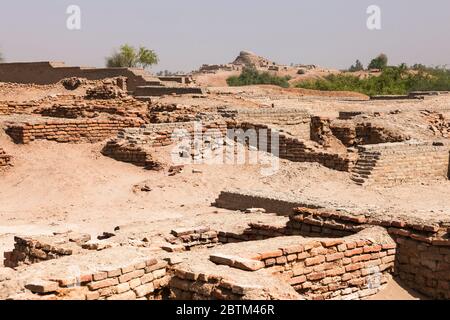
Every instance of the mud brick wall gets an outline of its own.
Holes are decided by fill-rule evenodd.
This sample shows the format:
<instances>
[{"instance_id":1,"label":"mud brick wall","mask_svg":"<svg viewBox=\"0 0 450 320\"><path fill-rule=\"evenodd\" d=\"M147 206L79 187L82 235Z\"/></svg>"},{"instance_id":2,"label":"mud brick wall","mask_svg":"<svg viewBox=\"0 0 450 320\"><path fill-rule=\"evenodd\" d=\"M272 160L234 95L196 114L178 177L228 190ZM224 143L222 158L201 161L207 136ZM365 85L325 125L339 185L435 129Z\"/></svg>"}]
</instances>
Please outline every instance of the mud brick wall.
<instances>
[{"instance_id":1,"label":"mud brick wall","mask_svg":"<svg viewBox=\"0 0 450 320\"><path fill-rule=\"evenodd\" d=\"M176 300L244 300L246 287L238 284L232 284L219 278L213 277L209 277L203 274L186 271L179 269L175 269L175 276L171 278L169 284L171 291L171 297Z\"/></svg>"},{"instance_id":2,"label":"mud brick wall","mask_svg":"<svg viewBox=\"0 0 450 320\"><path fill-rule=\"evenodd\" d=\"M208 261L202 261L195 266L183 265L174 266L173 275L169 283L171 294L170 298L178 300L279 300L303 299L288 284L281 280L266 273L262 274L257 274L231 268L224 269L216 266Z\"/></svg>"},{"instance_id":3,"label":"mud brick wall","mask_svg":"<svg viewBox=\"0 0 450 320\"><path fill-rule=\"evenodd\" d=\"M15 242L13 251L8 252L4 252L4 266L6 267L15 268L20 266L33 264L48 260L56 259L76 253L81 252L81 247L80 247L74 243L56 244L49 242L31 238L15 236L14 239Z\"/></svg>"},{"instance_id":4,"label":"mud brick wall","mask_svg":"<svg viewBox=\"0 0 450 320\"><path fill-rule=\"evenodd\" d=\"M91 235L87 234L70 232L51 236L42 236L32 237L14 236L14 249L9 252L4 252L4 263L5 267L14 268L25 265L29 265L40 262L59 258L82 252L82 245L91 239Z\"/></svg>"},{"instance_id":5,"label":"mud brick wall","mask_svg":"<svg viewBox=\"0 0 450 320\"><path fill-rule=\"evenodd\" d=\"M307 207L318 208L316 205L300 202L294 199L269 197L269 195L236 192L232 191L222 191L213 205L217 207L232 210L239 210L243 211L250 208L263 208L269 213L274 213L287 216L292 214L295 207Z\"/></svg>"},{"instance_id":6,"label":"mud brick wall","mask_svg":"<svg viewBox=\"0 0 450 320\"><path fill-rule=\"evenodd\" d=\"M106 267L102 270L91 273L84 273L78 276L72 277L62 277L54 276L50 279L38 279L28 281L24 286L28 290L26 293L10 297L10 299L53 300L62 300L66 299L75 300L148 300L161 299L161 289L166 286L169 280L166 270L167 262L163 261L159 261L153 258L146 258L139 262L135 262L122 266Z\"/></svg>"},{"instance_id":7,"label":"mud brick wall","mask_svg":"<svg viewBox=\"0 0 450 320\"><path fill-rule=\"evenodd\" d=\"M0 167L4 167L10 165L11 161L11 156L9 156L0 146Z\"/></svg>"},{"instance_id":8,"label":"mud brick wall","mask_svg":"<svg viewBox=\"0 0 450 320\"><path fill-rule=\"evenodd\" d=\"M441 145L435 145L432 143L422 143L407 142L403 143L384 144L359 147L359 158L355 166L352 170L352 180L359 184L364 185L372 184L388 186L398 184L403 182L418 181L425 179L444 179L449 177L449 146Z\"/></svg>"},{"instance_id":9,"label":"mud brick wall","mask_svg":"<svg viewBox=\"0 0 450 320\"><path fill-rule=\"evenodd\" d=\"M397 245L395 259L394 272L411 288L431 298L438 299L449 299L450 295L450 224L437 221L427 221L412 219L407 216L403 217L379 216L366 216L359 214L351 214L347 212L319 209L297 208L295 216L305 224L315 225L328 223L339 225L345 230L351 231L358 230L365 225L374 225L383 226L395 241Z\"/></svg>"},{"instance_id":10,"label":"mud brick wall","mask_svg":"<svg viewBox=\"0 0 450 320\"><path fill-rule=\"evenodd\" d=\"M353 121L336 120L332 121L329 118L313 117L311 123L311 139L317 141L314 135L315 132L330 132L346 146L349 147L360 145L376 144L392 142L400 142L409 140L409 136L405 135L397 129L387 127L383 125L370 122L365 122L357 123Z\"/></svg>"},{"instance_id":11,"label":"mud brick wall","mask_svg":"<svg viewBox=\"0 0 450 320\"><path fill-rule=\"evenodd\" d=\"M272 135L279 138L279 158L286 159L295 162L316 162L331 169L341 171L350 171L356 160L355 155L351 153L347 154L333 153L320 148L313 143L310 143L305 140L302 140L277 132L266 125L245 123L232 124L228 125L232 128L247 130L255 130L258 134L258 141L255 147L259 147L260 145L267 146L267 151L271 153L272 143ZM260 139L259 134L260 130L266 130L268 137Z\"/></svg>"},{"instance_id":12,"label":"mud brick wall","mask_svg":"<svg viewBox=\"0 0 450 320\"><path fill-rule=\"evenodd\" d=\"M429 297L436 299L450 299L450 241L447 245L441 246L425 243L399 236L396 240L399 245L398 250L395 269L396 273L403 281L407 286Z\"/></svg>"},{"instance_id":13,"label":"mud brick wall","mask_svg":"<svg viewBox=\"0 0 450 320\"><path fill-rule=\"evenodd\" d=\"M199 227L187 228L183 228L175 229L171 231L171 235L165 239L170 245L163 246L162 249L169 252L174 252L189 251L195 248L207 248L214 247L219 241L218 236L218 232L209 228L205 226L197 226Z\"/></svg>"},{"instance_id":14,"label":"mud brick wall","mask_svg":"<svg viewBox=\"0 0 450 320\"><path fill-rule=\"evenodd\" d=\"M194 94L203 95L205 92L203 88L199 87L192 87L174 86L170 87L162 86L137 86L133 94L137 97L157 96L170 95L174 94L177 95L190 94Z\"/></svg>"},{"instance_id":15,"label":"mud brick wall","mask_svg":"<svg viewBox=\"0 0 450 320\"><path fill-rule=\"evenodd\" d=\"M0 115L22 114L27 114L31 113L33 109L38 108L39 104L35 102L0 102Z\"/></svg>"},{"instance_id":16,"label":"mud brick wall","mask_svg":"<svg viewBox=\"0 0 450 320\"><path fill-rule=\"evenodd\" d=\"M161 164L154 160L151 154L150 150L143 147L137 146L130 144L123 143L123 141L112 140L107 142L107 143L101 152L104 156L107 156L119 161L130 163L135 164L133 165L144 167L145 169L152 170L161 168L162 164Z\"/></svg>"},{"instance_id":17,"label":"mud brick wall","mask_svg":"<svg viewBox=\"0 0 450 320\"><path fill-rule=\"evenodd\" d=\"M148 105L133 99L109 99L111 100L68 101L68 103L62 102L53 103L51 107L43 107L36 110L35 113L41 114L42 116L51 117L72 119L81 118L92 118L99 117L100 114L104 114L125 117L137 117L147 121L148 116L147 113Z\"/></svg>"},{"instance_id":18,"label":"mud brick wall","mask_svg":"<svg viewBox=\"0 0 450 320\"><path fill-rule=\"evenodd\" d=\"M219 112L223 117L243 122L254 122L266 124L285 126L295 126L296 130L300 132L300 137L307 139L310 133L310 114L303 109L289 108L271 108L255 109L248 108L244 109L229 109L219 110ZM301 130L297 129L301 128Z\"/></svg>"},{"instance_id":19,"label":"mud brick wall","mask_svg":"<svg viewBox=\"0 0 450 320\"><path fill-rule=\"evenodd\" d=\"M94 142L101 141L118 133L119 130L128 127L137 127L141 125L143 121L126 117L125 119L108 119L70 120L50 120L40 123L18 123L9 125L5 131L13 139L15 143L22 144L26 144L36 140L48 140L62 143L77 142Z\"/></svg>"},{"instance_id":20,"label":"mud brick wall","mask_svg":"<svg viewBox=\"0 0 450 320\"><path fill-rule=\"evenodd\" d=\"M271 251L259 253L256 257L274 274L279 274L287 280L293 286L295 290L309 299L317 300L334 299L360 299L377 293L388 280L388 273L393 270L396 244L386 236L384 243L374 243L370 240L351 238L346 239L324 240L286 247Z\"/></svg>"},{"instance_id":21,"label":"mud brick wall","mask_svg":"<svg viewBox=\"0 0 450 320\"><path fill-rule=\"evenodd\" d=\"M285 224L276 225L272 225L261 223L250 223L247 228L243 230L243 232L239 232L220 231L218 234L218 240L222 243L233 243L249 241L262 240L283 236L289 235L288 231Z\"/></svg>"},{"instance_id":22,"label":"mud brick wall","mask_svg":"<svg viewBox=\"0 0 450 320\"><path fill-rule=\"evenodd\" d=\"M170 145L174 143L173 138L184 137L184 135L191 138L194 136L195 130L195 122L180 122L178 123L170 123L148 124L139 128L130 128L120 131L117 136L118 139L124 139L130 143L140 145L145 145L153 147L158 147ZM204 123L200 122L201 126L199 125L199 131L202 135L207 133L214 136L225 137L227 129L226 123L222 121L213 121ZM175 134L175 130L183 130L183 134Z\"/></svg>"}]
</instances>

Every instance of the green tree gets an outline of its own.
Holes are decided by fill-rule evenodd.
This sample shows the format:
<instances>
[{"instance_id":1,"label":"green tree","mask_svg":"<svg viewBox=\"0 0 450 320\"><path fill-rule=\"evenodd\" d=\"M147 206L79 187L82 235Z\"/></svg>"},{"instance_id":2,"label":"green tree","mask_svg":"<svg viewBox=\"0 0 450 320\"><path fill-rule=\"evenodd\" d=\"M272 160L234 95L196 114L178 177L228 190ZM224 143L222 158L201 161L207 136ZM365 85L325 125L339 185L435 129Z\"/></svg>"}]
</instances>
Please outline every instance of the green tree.
<instances>
[{"instance_id":1,"label":"green tree","mask_svg":"<svg viewBox=\"0 0 450 320\"><path fill-rule=\"evenodd\" d=\"M379 55L371 61L368 67L368 69L383 69L387 67L388 62L388 58L386 54L383 53Z\"/></svg>"},{"instance_id":2,"label":"green tree","mask_svg":"<svg viewBox=\"0 0 450 320\"><path fill-rule=\"evenodd\" d=\"M360 61L361 60L356 60L355 64L350 67L349 70L351 72L355 72L364 70L364 66L363 65Z\"/></svg>"},{"instance_id":3,"label":"green tree","mask_svg":"<svg viewBox=\"0 0 450 320\"><path fill-rule=\"evenodd\" d=\"M127 44L121 46L119 51L115 51L112 55L106 58L106 63L107 67L140 67L144 69L148 68L149 66L157 64L159 61L157 54L152 50L141 46L137 49L134 47Z\"/></svg>"}]
</instances>

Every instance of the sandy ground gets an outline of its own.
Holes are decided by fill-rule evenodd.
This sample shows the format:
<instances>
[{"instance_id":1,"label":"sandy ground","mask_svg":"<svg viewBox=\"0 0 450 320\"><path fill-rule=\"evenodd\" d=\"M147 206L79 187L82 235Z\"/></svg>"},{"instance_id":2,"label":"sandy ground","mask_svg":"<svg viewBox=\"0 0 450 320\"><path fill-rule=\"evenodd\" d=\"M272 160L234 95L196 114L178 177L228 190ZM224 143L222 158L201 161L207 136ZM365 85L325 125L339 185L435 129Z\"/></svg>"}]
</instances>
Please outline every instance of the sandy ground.
<instances>
[{"instance_id":1,"label":"sandy ground","mask_svg":"<svg viewBox=\"0 0 450 320\"><path fill-rule=\"evenodd\" d=\"M412 290L407 288L403 285L399 279L392 279L392 281L388 282L387 287L383 290L377 294L369 297L368 296L367 300L427 300L424 296Z\"/></svg>"}]
</instances>

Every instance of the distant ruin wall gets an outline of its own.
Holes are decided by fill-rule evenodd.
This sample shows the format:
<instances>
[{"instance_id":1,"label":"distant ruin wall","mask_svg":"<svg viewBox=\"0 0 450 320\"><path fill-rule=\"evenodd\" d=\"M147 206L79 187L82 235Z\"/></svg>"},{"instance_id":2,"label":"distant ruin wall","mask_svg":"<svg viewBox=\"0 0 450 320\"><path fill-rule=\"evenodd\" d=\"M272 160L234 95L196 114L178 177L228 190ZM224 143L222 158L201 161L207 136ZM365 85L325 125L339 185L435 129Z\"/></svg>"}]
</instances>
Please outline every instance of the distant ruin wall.
<instances>
[{"instance_id":1,"label":"distant ruin wall","mask_svg":"<svg viewBox=\"0 0 450 320\"><path fill-rule=\"evenodd\" d=\"M371 145L359 147L359 159L352 171L352 179L359 184L393 185L404 182L419 181L425 179L444 179L449 177L449 146L441 145L435 145L432 143L407 142L403 143L398 143Z\"/></svg>"},{"instance_id":2,"label":"distant ruin wall","mask_svg":"<svg viewBox=\"0 0 450 320\"><path fill-rule=\"evenodd\" d=\"M203 88L199 87L193 87L171 86L137 86L133 94L137 97L141 97L158 96L169 95L176 94L174 95L190 94L194 94L203 95L205 92Z\"/></svg>"},{"instance_id":3,"label":"distant ruin wall","mask_svg":"<svg viewBox=\"0 0 450 320\"><path fill-rule=\"evenodd\" d=\"M147 84L147 80L145 77L152 78L144 73L140 70L134 70L130 68L97 68L67 67L64 63L50 62L31 62L29 63L0 63L0 82L9 82L30 84L30 83L42 85L54 84L65 78L76 77L85 78L89 80L99 80L107 78L120 77L127 77L127 90L134 91L137 86L141 86ZM160 82L155 77L153 81Z\"/></svg>"},{"instance_id":4,"label":"distant ruin wall","mask_svg":"<svg viewBox=\"0 0 450 320\"><path fill-rule=\"evenodd\" d=\"M124 119L116 119L62 120L51 120L35 123L26 122L10 124L5 131L11 137L15 143L22 144L26 144L36 140L48 140L62 143L89 142L98 142L113 136L117 134L119 130L128 127L138 127L144 122L133 118L126 118Z\"/></svg>"}]
</instances>

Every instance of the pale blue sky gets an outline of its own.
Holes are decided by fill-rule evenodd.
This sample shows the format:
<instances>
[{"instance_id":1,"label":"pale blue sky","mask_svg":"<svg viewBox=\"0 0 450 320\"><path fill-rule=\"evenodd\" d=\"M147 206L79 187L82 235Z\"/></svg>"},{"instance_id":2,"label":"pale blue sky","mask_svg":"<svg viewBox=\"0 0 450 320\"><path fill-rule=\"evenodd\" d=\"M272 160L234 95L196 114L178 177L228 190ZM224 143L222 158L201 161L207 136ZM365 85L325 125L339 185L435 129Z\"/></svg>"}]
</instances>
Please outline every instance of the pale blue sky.
<instances>
[{"instance_id":1,"label":"pale blue sky","mask_svg":"<svg viewBox=\"0 0 450 320\"><path fill-rule=\"evenodd\" d=\"M349 67L358 57L366 64L374 56L381 52L388 54L392 64L421 62L436 65L450 64L450 0L316 0L312 1L290 0L271 1L267 0L123 0L16 0L2 2L0 12L0 49L8 61L58 60L71 65L103 66L105 57L115 48L126 42L135 45L144 45L157 51L161 61L153 70L157 71L162 69L190 71L197 68L203 63L230 63L241 50L249 50L281 63L307 63L339 68ZM70 32L66 27L66 7L71 4L80 5L82 12L82 30ZM372 3L382 8L382 31L371 31L366 28L366 9Z\"/></svg>"}]
</instances>

